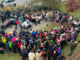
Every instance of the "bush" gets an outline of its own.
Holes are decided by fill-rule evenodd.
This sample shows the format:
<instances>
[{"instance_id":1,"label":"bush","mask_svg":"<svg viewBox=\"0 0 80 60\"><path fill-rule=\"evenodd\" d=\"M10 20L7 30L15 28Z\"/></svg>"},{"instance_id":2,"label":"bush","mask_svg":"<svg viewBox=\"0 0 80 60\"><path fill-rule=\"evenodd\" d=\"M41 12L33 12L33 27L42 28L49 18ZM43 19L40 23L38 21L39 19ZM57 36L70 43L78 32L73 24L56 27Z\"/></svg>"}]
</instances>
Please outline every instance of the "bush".
<instances>
[{"instance_id":1,"label":"bush","mask_svg":"<svg viewBox=\"0 0 80 60\"><path fill-rule=\"evenodd\" d=\"M26 5L18 5L16 9L18 9L20 11L24 10L25 6Z\"/></svg>"}]
</instances>

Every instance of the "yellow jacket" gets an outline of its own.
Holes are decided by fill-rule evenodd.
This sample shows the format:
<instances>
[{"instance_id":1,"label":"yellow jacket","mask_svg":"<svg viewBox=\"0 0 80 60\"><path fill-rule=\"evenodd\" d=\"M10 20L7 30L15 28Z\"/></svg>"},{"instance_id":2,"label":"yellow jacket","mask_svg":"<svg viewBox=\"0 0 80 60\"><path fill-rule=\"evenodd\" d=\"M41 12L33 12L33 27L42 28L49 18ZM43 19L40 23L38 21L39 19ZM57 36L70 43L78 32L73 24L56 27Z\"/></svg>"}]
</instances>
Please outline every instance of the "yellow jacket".
<instances>
[{"instance_id":1,"label":"yellow jacket","mask_svg":"<svg viewBox=\"0 0 80 60\"><path fill-rule=\"evenodd\" d=\"M2 37L2 43L5 43L6 41L7 40Z\"/></svg>"}]
</instances>

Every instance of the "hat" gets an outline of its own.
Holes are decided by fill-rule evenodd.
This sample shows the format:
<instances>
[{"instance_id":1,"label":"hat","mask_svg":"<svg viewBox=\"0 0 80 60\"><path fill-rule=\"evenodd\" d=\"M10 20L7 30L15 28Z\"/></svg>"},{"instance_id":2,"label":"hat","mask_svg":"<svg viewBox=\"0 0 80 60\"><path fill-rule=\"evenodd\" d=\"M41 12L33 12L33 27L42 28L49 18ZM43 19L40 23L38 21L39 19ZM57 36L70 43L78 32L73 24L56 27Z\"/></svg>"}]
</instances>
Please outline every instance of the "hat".
<instances>
[{"instance_id":1,"label":"hat","mask_svg":"<svg viewBox=\"0 0 80 60\"><path fill-rule=\"evenodd\" d=\"M42 50L38 49L37 52L40 52Z\"/></svg>"}]
</instances>

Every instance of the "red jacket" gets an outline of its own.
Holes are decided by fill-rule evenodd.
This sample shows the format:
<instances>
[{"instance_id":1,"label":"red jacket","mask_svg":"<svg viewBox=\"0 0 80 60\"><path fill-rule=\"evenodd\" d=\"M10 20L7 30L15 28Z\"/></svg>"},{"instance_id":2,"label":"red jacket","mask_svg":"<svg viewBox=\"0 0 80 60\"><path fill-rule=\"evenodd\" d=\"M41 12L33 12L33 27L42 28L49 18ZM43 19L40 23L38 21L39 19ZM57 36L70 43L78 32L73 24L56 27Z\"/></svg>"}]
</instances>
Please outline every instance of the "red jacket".
<instances>
[{"instance_id":1,"label":"red jacket","mask_svg":"<svg viewBox=\"0 0 80 60\"><path fill-rule=\"evenodd\" d=\"M17 43L17 46L19 49L22 44L22 41L21 43Z\"/></svg>"},{"instance_id":2,"label":"red jacket","mask_svg":"<svg viewBox=\"0 0 80 60\"><path fill-rule=\"evenodd\" d=\"M39 34L35 34L35 37L39 36L37 35Z\"/></svg>"}]
</instances>

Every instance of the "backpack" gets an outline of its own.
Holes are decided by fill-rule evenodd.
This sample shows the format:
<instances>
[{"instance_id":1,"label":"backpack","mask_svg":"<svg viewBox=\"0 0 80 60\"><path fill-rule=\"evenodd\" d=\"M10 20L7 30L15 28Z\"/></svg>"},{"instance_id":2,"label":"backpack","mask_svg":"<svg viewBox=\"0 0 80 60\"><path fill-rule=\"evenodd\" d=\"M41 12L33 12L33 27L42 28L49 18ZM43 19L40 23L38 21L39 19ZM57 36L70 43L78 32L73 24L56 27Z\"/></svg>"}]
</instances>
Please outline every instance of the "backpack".
<instances>
[{"instance_id":1,"label":"backpack","mask_svg":"<svg viewBox=\"0 0 80 60\"><path fill-rule=\"evenodd\" d=\"M20 24L19 23L16 19L15 22L16 24Z\"/></svg>"}]
</instances>

